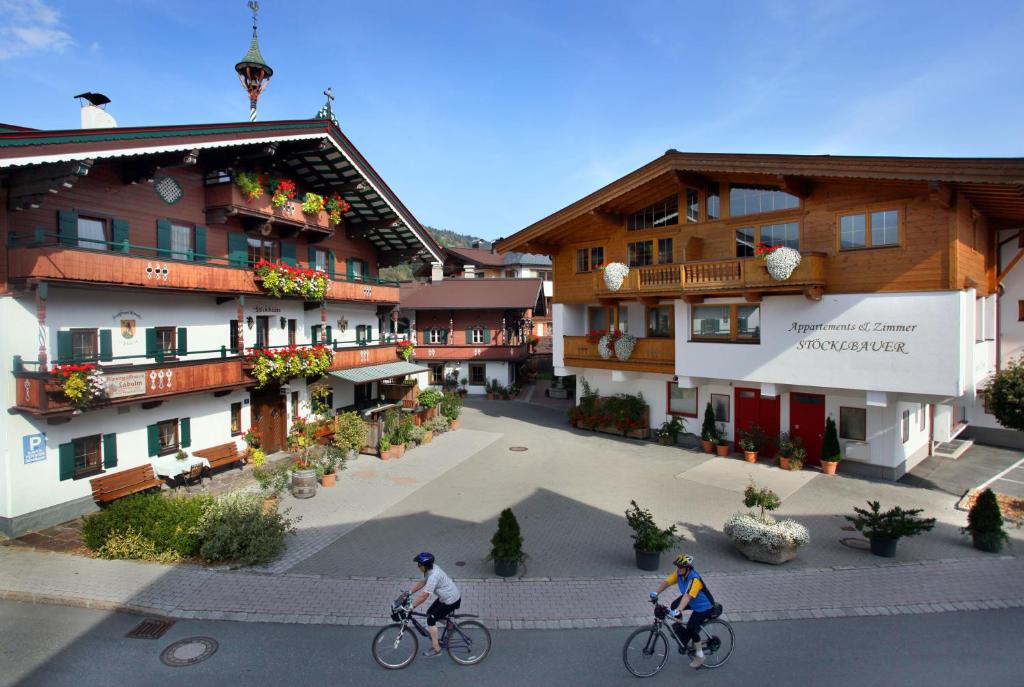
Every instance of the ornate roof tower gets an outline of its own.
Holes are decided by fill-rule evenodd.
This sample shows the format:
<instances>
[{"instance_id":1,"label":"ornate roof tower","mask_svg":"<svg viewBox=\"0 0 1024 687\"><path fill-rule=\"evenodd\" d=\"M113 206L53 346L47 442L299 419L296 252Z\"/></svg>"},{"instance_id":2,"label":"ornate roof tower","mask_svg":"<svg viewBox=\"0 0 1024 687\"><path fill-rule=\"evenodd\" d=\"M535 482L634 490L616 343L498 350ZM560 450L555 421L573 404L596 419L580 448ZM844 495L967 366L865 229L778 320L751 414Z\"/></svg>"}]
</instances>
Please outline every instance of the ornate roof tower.
<instances>
[{"instance_id":1,"label":"ornate roof tower","mask_svg":"<svg viewBox=\"0 0 1024 687\"><path fill-rule=\"evenodd\" d=\"M265 61L259 49L257 34L257 16L260 3L254 0L249 0L248 6L252 12L253 20L253 33L251 43L248 51L239 63L235 65L235 70L249 95L250 101L250 121L256 120L258 98L268 83L273 74L273 70Z\"/></svg>"}]
</instances>

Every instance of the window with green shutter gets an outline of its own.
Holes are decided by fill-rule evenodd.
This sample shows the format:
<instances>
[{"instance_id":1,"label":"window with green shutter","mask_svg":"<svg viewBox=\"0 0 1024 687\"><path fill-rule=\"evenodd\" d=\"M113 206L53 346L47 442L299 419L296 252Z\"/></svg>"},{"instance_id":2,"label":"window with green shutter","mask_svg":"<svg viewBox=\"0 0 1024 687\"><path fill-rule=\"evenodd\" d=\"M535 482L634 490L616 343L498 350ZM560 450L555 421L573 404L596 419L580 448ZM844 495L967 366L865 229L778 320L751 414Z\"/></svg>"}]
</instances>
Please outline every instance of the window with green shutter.
<instances>
[{"instance_id":1,"label":"window with green shutter","mask_svg":"<svg viewBox=\"0 0 1024 687\"><path fill-rule=\"evenodd\" d=\"M181 327L177 329L177 355L182 356L186 355L188 350L187 339L187 328Z\"/></svg>"},{"instance_id":2,"label":"window with green shutter","mask_svg":"<svg viewBox=\"0 0 1024 687\"><path fill-rule=\"evenodd\" d=\"M190 419L186 417L179 420L180 429L179 440L179 448L188 448L191 444Z\"/></svg>"},{"instance_id":3,"label":"window with green shutter","mask_svg":"<svg viewBox=\"0 0 1024 687\"><path fill-rule=\"evenodd\" d=\"M335 276L335 253L332 251L327 251L327 271L329 276L333 279Z\"/></svg>"},{"instance_id":4,"label":"window with green shutter","mask_svg":"<svg viewBox=\"0 0 1024 687\"><path fill-rule=\"evenodd\" d=\"M62 330L57 333L58 342L57 349L58 361L62 363L69 363L73 358L73 336L71 331L67 330Z\"/></svg>"},{"instance_id":5,"label":"window with green shutter","mask_svg":"<svg viewBox=\"0 0 1024 687\"><path fill-rule=\"evenodd\" d=\"M281 255L281 260L286 264L293 267L297 267L296 249L296 245L294 242L286 241L282 241L280 245Z\"/></svg>"},{"instance_id":6,"label":"window with green shutter","mask_svg":"<svg viewBox=\"0 0 1024 687\"><path fill-rule=\"evenodd\" d=\"M239 267L243 267L247 265L249 261L248 250L248 240L245 234L241 233L233 232L228 234L228 238L229 265Z\"/></svg>"},{"instance_id":7,"label":"window with green shutter","mask_svg":"<svg viewBox=\"0 0 1024 687\"><path fill-rule=\"evenodd\" d=\"M99 360L107 362L112 361L112 330L108 329L101 329L99 332Z\"/></svg>"},{"instance_id":8,"label":"window with green shutter","mask_svg":"<svg viewBox=\"0 0 1024 687\"><path fill-rule=\"evenodd\" d=\"M171 257L171 223L169 219L163 218L157 219L157 255L163 258L167 258Z\"/></svg>"},{"instance_id":9,"label":"window with green shutter","mask_svg":"<svg viewBox=\"0 0 1024 687\"><path fill-rule=\"evenodd\" d=\"M193 259L197 262L206 262L207 248L207 228L198 224L195 228L195 247Z\"/></svg>"},{"instance_id":10,"label":"window with green shutter","mask_svg":"<svg viewBox=\"0 0 1024 687\"><path fill-rule=\"evenodd\" d=\"M326 333L326 344L332 347L333 343L332 327L329 324L325 327Z\"/></svg>"},{"instance_id":11,"label":"window with green shutter","mask_svg":"<svg viewBox=\"0 0 1024 687\"><path fill-rule=\"evenodd\" d=\"M145 338L146 358L154 358L157 356L158 348L157 343L156 328L147 328L145 331Z\"/></svg>"},{"instance_id":12,"label":"window with green shutter","mask_svg":"<svg viewBox=\"0 0 1024 687\"><path fill-rule=\"evenodd\" d=\"M59 477L60 481L73 479L75 475L74 446L72 442L60 444L58 449L59 463Z\"/></svg>"},{"instance_id":13,"label":"window with green shutter","mask_svg":"<svg viewBox=\"0 0 1024 687\"><path fill-rule=\"evenodd\" d=\"M78 216L76 211L72 210L64 210L58 212L58 231L59 239L61 244L75 246L78 242Z\"/></svg>"},{"instance_id":14,"label":"window with green shutter","mask_svg":"<svg viewBox=\"0 0 1024 687\"><path fill-rule=\"evenodd\" d=\"M160 429L158 424L153 424L148 426L147 427L147 433L148 455L152 457L158 456L160 452Z\"/></svg>"},{"instance_id":15,"label":"window with green shutter","mask_svg":"<svg viewBox=\"0 0 1024 687\"><path fill-rule=\"evenodd\" d=\"M314 345L321 343L321 335L322 325L313 325L311 328L311 343Z\"/></svg>"},{"instance_id":16,"label":"window with green shutter","mask_svg":"<svg viewBox=\"0 0 1024 687\"><path fill-rule=\"evenodd\" d=\"M117 456L117 449L116 434L111 434L103 435L103 467L107 469L116 467L118 463Z\"/></svg>"},{"instance_id":17,"label":"window with green shutter","mask_svg":"<svg viewBox=\"0 0 1024 687\"><path fill-rule=\"evenodd\" d=\"M114 243L113 250L125 253L129 253L129 224L127 220L114 218L111 223L112 242Z\"/></svg>"},{"instance_id":18,"label":"window with green shutter","mask_svg":"<svg viewBox=\"0 0 1024 687\"><path fill-rule=\"evenodd\" d=\"M373 327L370 325L366 325L366 342L370 344L373 340Z\"/></svg>"}]
</instances>

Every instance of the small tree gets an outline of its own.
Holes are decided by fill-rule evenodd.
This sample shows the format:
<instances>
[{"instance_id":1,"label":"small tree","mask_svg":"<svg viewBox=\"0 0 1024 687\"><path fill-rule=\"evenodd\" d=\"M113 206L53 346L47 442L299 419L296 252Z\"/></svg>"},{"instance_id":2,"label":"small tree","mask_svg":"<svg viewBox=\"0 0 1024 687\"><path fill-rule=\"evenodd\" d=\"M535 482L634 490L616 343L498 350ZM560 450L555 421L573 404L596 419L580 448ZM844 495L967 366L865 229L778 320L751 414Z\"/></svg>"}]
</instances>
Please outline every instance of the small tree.
<instances>
[{"instance_id":1,"label":"small tree","mask_svg":"<svg viewBox=\"0 0 1024 687\"><path fill-rule=\"evenodd\" d=\"M491 539L492 547L487 560L497 560L518 563L522 563L527 556L522 549L523 540L518 522L511 509L506 507L499 516L497 531Z\"/></svg>"},{"instance_id":2,"label":"small tree","mask_svg":"<svg viewBox=\"0 0 1024 687\"><path fill-rule=\"evenodd\" d=\"M968 525L962 530L972 535L976 549L991 552L999 552L1008 538L1003 528L1003 520L996 495L991 489L987 488L978 495L968 514Z\"/></svg>"},{"instance_id":3,"label":"small tree","mask_svg":"<svg viewBox=\"0 0 1024 687\"><path fill-rule=\"evenodd\" d=\"M630 507L625 513L628 525L634 530L632 537L635 541L635 547L642 552L660 553L672 547L679 537L677 535L677 529L675 525L663 530L657 526L650 511L639 507L635 500L632 499Z\"/></svg>"},{"instance_id":4,"label":"small tree","mask_svg":"<svg viewBox=\"0 0 1024 687\"><path fill-rule=\"evenodd\" d=\"M701 438L705 441L710 441L715 444L719 437L714 411L710 400L706 405L702 425Z\"/></svg>"},{"instance_id":5,"label":"small tree","mask_svg":"<svg viewBox=\"0 0 1024 687\"><path fill-rule=\"evenodd\" d=\"M898 506L886 511L880 511L880 505L878 501L868 501L868 509L853 507L857 516L845 516L855 527L859 531L870 539L886 539L897 540L903 537L914 536L932 530L936 522L934 518L920 518L923 509L911 509L905 510Z\"/></svg>"},{"instance_id":6,"label":"small tree","mask_svg":"<svg viewBox=\"0 0 1024 687\"><path fill-rule=\"evenodd\" d=\"M833 462L840 461L841 453L836 425L832 417L827 417L826 422L825 431L823 440L822 457L823 461Z\"/></svg>"},{"instance_id":7,"label":"small tree","mask_svg":"<svg viewBox=\"0 0 1024 687\"><path fill-rule=\"evenodd\" d=\"M993 376L990 384L985 392L986 400L989 411L1003 427L1016 430L1024 430L1024 356L1010 362Z\"/></svg>"},{"instance_id":8,"label":"small tree","mask_svg":"<svg viewBox=\"0 0 1024 687\"><path fill-rule=\"evenodd\" d=\"M759 519L764 520L766 519L765 511L775 511L781 504L781 500L777 494L772 490L766 487L760 489L752 480L744 492L744 505L749 508L760 507Z\"/></svg>"}]
</instances>

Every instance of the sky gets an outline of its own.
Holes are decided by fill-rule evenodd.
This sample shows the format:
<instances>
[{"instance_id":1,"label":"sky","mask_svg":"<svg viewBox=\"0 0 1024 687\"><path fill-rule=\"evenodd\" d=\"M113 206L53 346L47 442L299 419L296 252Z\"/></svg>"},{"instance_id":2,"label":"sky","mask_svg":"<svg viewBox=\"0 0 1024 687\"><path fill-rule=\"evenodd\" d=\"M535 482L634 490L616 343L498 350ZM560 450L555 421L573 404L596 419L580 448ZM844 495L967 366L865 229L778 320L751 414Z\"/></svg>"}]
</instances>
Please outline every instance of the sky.
<instances>
[{"instance_id":1,"label":"sky","mask_svg":"<svg viewBox=\"0 0 1024 687\"><path fill-rule=\"evenodd\" d=\"M674 148L682 151L817 154L1024 157L1024 1L776 0L741 2L523 0L397 1L261 0L259 27L261 51L275 73L259 103L260 120L311 118L322 105L326 86L335 92L334 110L343 130L422 223L491 239L512 234ZM95 90L112 98L108 110L122 126L244 121L249 101L232 68L248 49L252 18L243 0L0 0L0 121L48 130L79 127L76 93Z\"/></svg>"}]
</instances>

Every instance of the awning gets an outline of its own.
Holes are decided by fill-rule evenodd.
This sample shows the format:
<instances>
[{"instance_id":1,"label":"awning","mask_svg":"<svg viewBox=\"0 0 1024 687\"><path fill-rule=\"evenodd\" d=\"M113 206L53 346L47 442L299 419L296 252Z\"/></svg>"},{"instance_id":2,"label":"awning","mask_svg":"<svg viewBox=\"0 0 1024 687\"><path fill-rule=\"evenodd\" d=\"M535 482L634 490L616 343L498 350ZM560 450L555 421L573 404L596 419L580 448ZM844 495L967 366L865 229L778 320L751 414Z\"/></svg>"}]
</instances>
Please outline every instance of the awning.
<instances>
[{"instance_id":1,"label":"awning","mask_svg":"<svg viewBox=\"0 0 1024 687\"><path fill-rule=\"evenodd\" d=\"M363 383L400 376L405 376L427 371L427 367L403 361L395 362L329 372L330 376L355 383Z\"/></svg>"}]
</instances>

